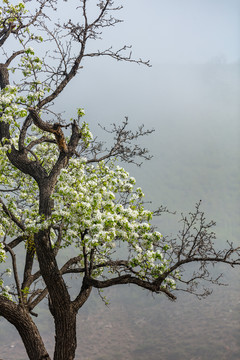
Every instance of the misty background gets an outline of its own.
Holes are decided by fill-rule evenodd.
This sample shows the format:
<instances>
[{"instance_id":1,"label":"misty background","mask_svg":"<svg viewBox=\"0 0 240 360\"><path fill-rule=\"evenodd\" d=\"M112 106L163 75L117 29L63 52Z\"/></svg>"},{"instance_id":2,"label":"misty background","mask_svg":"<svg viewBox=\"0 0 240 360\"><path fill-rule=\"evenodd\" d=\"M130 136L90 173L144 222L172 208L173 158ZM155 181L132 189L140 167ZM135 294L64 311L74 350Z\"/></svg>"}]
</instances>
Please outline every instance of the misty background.
<instances>
[{"instance_id":1,"label":"misty background","mask_svg":"<svg viewBox=\"0 0 240 360\"><path fill-rule=\"evenodd\" d=\"M114 123L120 123L128 115L130 128L134 130L143 123L146 128L154 128L155 132L142 140L141 144L149 149L153 157L151 161L144 162L140 168L128 165L124 165L137 180L137 185L142 187L150 208L156 208L161 204L178 213L174 216L166 215L158 219L159 230L164 234L175 234L180 226L178 222L181 213L194 210L195 203L201 200L207 219L216 221L217 246L222 247L227 240L240 244L239 236L240 194L239 186L240 174L240 28L240 1L234 0L127 0L118 16L125 21L114 28L106 29L101 42L91 44L102 49L112 46L115 50L125 45L132 45L133 57L151 61L152 68L112 60L106 57L86 60L78 75L56 102L58 111L64 111L67 119L75 115L77 107L84 107L87 121L93 134L110 143L110 138L98 127L98 123L107 127ZM148 359L175 360L239 359L240 347L240 283L239 270L221 266L212 270L224 273L224 280L230 286L214 287L212 296L200 301L190 294L177 293L178 299L174 304L163 296L155 296L131 286L113 288L103 292L111 302L107 308L95 293L79 312L77 360L144 360ZM1 356L6 360L25 360L26 356L17 333L6 322L0 329ZM38 320L42 334L51 349L51 318L46 319L44 309L40 308ZM68 2L62 4L61 11L70 19L74 10Z\"/></svg>"}]
</instances>

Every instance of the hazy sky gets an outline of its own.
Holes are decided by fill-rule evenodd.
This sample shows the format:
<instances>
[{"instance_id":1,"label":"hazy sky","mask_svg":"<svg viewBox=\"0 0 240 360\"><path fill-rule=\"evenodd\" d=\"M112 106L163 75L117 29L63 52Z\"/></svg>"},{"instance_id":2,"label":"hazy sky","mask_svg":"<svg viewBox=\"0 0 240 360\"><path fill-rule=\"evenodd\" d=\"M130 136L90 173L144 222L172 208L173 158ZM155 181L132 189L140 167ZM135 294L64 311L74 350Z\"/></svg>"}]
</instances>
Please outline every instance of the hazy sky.
<instances>
[{"instance_id":1,"label":"hazy sky","mask_svg":"<svg viewBox=\"0 0 240 360\"><path fill-rule=\"evenodd\" d=\"M108 47L112 45L117 49L126 44L133 45L134 53L136 57L141 56L148 56L152 63L188 63L225 62L235 62L240 60L240 0L115 0L114 4L123 6L122 10L113 15L124 21L114 27L105 29L103 36L103 40L99 47ZM66 1L60 0L58 3L58 16L61 21L71 19L81 22L80 12L75 10L79 4L79 0L70 0ZM87 3L89 18L93 18L97 8L96 4L99 0L89 0Z\"/></svg>"},{"instance_id":2,"label":"hazy sky","mask_svg":"<svg viewBox=\"0 0 240 360\"><path fill-rule=\"evenodd\" d=\"M76 104L81 104L87 109L87 121L98 118L97 122L104 123L108 118L116 121L116 113L122 118L126 114L132 119L138 117L140 123L154 119L159 116L159 104L161 104L161 110L167 106L172 114L173 102L176 109L178 103L185 106L184 111L188 109L191 103L197 103L200 108L205 107L204 99L211 82L217 80L211 95L211 102L223 104L223 99L219 100L215 95L222 82L227 82L223 74L211 72L204 74L205 78L200 80L201 75L186 73L180 66L179 70L171 71L160 70L160 64L179 64L231 62L240 62L240 0L115 0L116 5L123 4L123 9L114 14L124 21L114 27L105 29L102 36L103 40L98 42L92 41L94 51L112 46L115 51L125 44L133 45L133 57L149 60L153 66L151 69L141 66L117 62L106 58L87 59L83 62L84 67L68 89L79 89L66 92L59 100L59 105L65 110L75 108ZM67 19L76 16L75 6L77 2L73 0L60 2L59 17L64 15ZM94 16L96 0L88 0L89 17ZM162 115L160 119L173 118L173 115L166 116ZM239 73L235 80L240 85ZM226 91L231 98L229 89L226 84ZM200 86L198 82L205 82L204 86ZM137 111L141 106L141 114ZM148 115L151 107L151 116ZM62 99L68 99L67 103Z\"/></svg>"},{"instance_id":3,"label":"hazy sky","mask_svg":"<svg viewBox=\"0 0 240 360\"><path fill-rule=\"evenodd\" d=\"M104 37L106 38L111 37L118 43L123 43L128 42L134 46L135 53L148 54L152 62L171 63L207 62L219 58L220 60L224 57L227 62L234 62L240 59L240 0L127 0L122 2L125 5L119 16L125 21Z\"/></svg>"}]
</instances>

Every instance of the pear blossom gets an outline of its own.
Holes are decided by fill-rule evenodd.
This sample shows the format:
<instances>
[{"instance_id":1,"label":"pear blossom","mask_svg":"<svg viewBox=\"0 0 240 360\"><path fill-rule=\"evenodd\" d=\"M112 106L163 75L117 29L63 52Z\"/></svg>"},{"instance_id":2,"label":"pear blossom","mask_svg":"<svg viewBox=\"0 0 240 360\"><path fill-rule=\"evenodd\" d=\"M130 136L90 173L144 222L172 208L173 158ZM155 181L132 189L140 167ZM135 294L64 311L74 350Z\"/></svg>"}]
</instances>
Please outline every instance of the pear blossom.
<instances>
[{"instance_id":1,"label":"pear blossom","mask_svg":"<svg viewBox=\"0 0 240 360\"><path fill-rule=\"evenodd\" d=\"M101 160L94 165L88 163L85 157L72 157L69 161L67 167L62 169L60 173L52 195L54 206L51 215L47 220L38 215L38 204L39 190L35 180L17 170L9 163L6 155L12 146L18 147L19 135L19 129L16 123L16 119L26 115L27 107L32 106L44 96L44 90L39 79L35 79L31 90L26 97L19 91L19 87L8 87L0 92L1 104L6 104L2 108L1 121L6 121L10 123L13 136L11 142L7 141L0 151L0 163L2 170L0 177L0 181L6 189L18 188L18 184L25 184L13 193L6 194L4 200L9 210L24 224L25 230L21 231L15 224L9 226L9 220L0 206L0 214L3 220L0 229L0 236L4 236L7 231L9 236L30 235L44 229L50 229L50 242L54 248L57 239L56 234L52 227L61 226L63 240L59 249L74 246L80 254L84 245L85 251L98 250L94 263L106 261L115 249L117 241L128 244L130 255L129 260L133 268L136 267L140 277L157 276L167 269L168 263L162 253L168 249L168 245L163 244L163 238L160 232L151 230L151 224L152 212L144 208L143 201L144 193L140 187L135 187L136 181L128 172L113 161L107 164ZM49 173L57 159L55 142L40 143L35 146L35 156L40 159L44 158L44 167ZM81 122L81 117L85 114L82 108L78 113L78 119L81 130L81 138L84 148L88 147L93 137L86 122ZM41 61L36 58L32 50L27 49L21 60L21 66L31 72L34 66L41 66ZM26 140L27 145L36 140L44 133L33 124ZM6 255L4 249L0 247L0 256L3 262ZM104 268L100 268L94 273L99 277L102 273ZM173 281L166 280L167 286L174 287ZM155 247L158 242L162 251ZM122 203L121 198L129 200ZM55 139L50 135L49 139ZM32 157L30 151L28 157Z\"/></svg>"}]
</instances>

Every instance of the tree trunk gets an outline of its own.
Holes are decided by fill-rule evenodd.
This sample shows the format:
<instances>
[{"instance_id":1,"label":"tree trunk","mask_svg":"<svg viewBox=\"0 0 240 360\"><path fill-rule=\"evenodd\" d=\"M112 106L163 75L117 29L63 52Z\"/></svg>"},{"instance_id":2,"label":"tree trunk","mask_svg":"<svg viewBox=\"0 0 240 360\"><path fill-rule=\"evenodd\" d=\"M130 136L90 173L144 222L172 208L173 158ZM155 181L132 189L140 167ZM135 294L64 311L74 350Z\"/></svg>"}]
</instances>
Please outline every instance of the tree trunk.
<instances>
[{"instance_id":1,"label":"tree trunk","mask_svg":"<svg viewBox=\"0 0 240 360\"><path fill-rule=\"evenodd\" d=\"M76 312L72 311L72 309L66 309L59 317L59 313L56 317L55 315L55 328L56 338L55 343L54 360L73 360L75 357L75 353L77 345L76 332Z\"/></svg>"},{"instance_id":2,"label":"tree trunk","mask_svg":"<svg viewBox=\"0 0 240 360\"><path fill-rule=\"evenodd\" d=\"M77 309L71 304L71 300L68 291L67 287L58 268L54 253L50 243L49 230L40 230L35 236L35 244L41 273L49 292L49 308L54 319L55 325L55 345L54 360L73 360L75 357L75 353L77 345L76 334L76 321Z\"/></svg>"},{"instance_id":3,"label":"tree trunk","mask_svg":"<svg viewBox=\"0 0 240 360\"><path fill-rule=\"evenodd\" d=\"M27 314L23 317L22 321L17 323L16 327L21 337L28 355L30 360L50 360L50 357L45 348L44 344L36 326L33 322L29 314Z\"/></svg>"},{"instance_id":4,"label":"tree trunk","mask_svg":"<svg viewBox=\"0 0 240 360\"><path fill-rule=\"evenodd\" d=\"M6 64L0 63L0 85L1 89L3 89L7 86L9 85L9 73L8 68Z\"/></svg>"},{"instance_id":5,"label":"tree trunk","mask_svg":"<svg viewBox=\"0 0 240 360\"><path fill-rule=\"evenodd\" d=\"M51 360L49 355L45 348L45 347L39 332L36 326L28 312L24 307L25 306L18 305L9 300L2 296L0 296L0 315L2 316L11 323L15 326L21 337L25 347L27 353L30 360Z\"/></svg>"}]
</instances>

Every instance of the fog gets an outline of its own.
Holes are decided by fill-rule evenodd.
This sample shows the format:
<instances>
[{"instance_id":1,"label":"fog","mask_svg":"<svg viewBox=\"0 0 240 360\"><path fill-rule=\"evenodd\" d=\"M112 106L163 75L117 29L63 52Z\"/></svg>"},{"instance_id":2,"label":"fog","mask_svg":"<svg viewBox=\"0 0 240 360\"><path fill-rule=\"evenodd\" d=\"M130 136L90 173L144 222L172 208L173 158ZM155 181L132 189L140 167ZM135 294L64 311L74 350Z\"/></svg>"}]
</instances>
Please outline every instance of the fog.
<instances>
[{"instance_id":1,"label":"fog","mask_svg":"<svg viewBox=\"0 0 240 360\"><path fill-rule=\"evenodd\" d=\"M207 218L217 220L217 241L220 248L227 239L239 244L240 194L239 190L240 170L240 104L239 100L240 90L240 2L236 0L133 0L125 1L119 17L125 21L114 28L105 30L102 41L96 44L96 48L106 48L113 44L115 50L126 44L132 45L133 57L150 60L152 67L113 61L107 57L87 60L76 78L56 102L56 108L64 113L65 119L74 116L76 107L84 107L87 121L93 134L111 143L110 138L98 127L98 123L108 127L112 123L120 123L128 115L130 128L134 129L143 123L146 128L154 128L156 132L141 140L142 145L148 147L153 157L151 161L143 163L140 168L128 165L124 165L136 178L138 186L142 187L151 208L162 204L177 212L177 216L160 218L158 222L160 231L165 234L174 233L178 227L178 214L193 210L195 203L201 199ZM77 359L105 360L120 359L138 360L145 359L177 360L186 359L223 359L234 360L239 358L240 304L240 279L236 271L221 267L225 281L229 283L229 287L215 288L213 295L203 301L179 293L177 303L172 303L163 297L154 298L133 287L114 289L106 293L111 303L108 310L95 295L79 316L79 347ZM7 360L12 360L10 345L19 346L20 342L13 331L9 329L8 354ZM71 17L72 10L68 2L64 4L67 17ZM48 334L49 322L45 322L41 327L42 334ZM89 340L98 347L98 352L88 345Z\"/></svg>"},{"instance_id":2,"label":"fog","mask_svg":"<svg viewBox=\"0 0 240 360\"><path fill-rule=\"evenodd\" d=\"M129 116L129 124L132 129L143 123L146 128L155 128L155 133L142 140L142 145L148 147L154 159L144 163L140 168L124 165L136 177L138 186L142 186L150 206L155 207L162 204L177 212L193 210L195 202L201 199L207 218L216 220L217 245L221 247L227 239L239 243L239 208L240 112L239 29L240 3L236 1L145 1L126 1L120 17L125 21L104 34L104 40L97 45L101 50L112 44L115 50L125 44L133 45L133 56L152 61L152 68L114 61L106 58L87 61L67 93L58 103L68 116L76 105L85 107L87 120L93 133L98 135L100 139L106 139L106 135L98 128L96 124L108 125L121 122L125 116ZM239 328L239 302L240 286L238 273L221 268L225 276L225 281L230 283L229 287L215 288L213 295L200 303L197 299L179 294L177 303L173 304L162 297L154 299L137 289L130 288L114 289L106 293L112 303L107 310L97 302L99 311L94 311L96 304L93 299L85 308L79 323L80 358L89 356L93 359L218 359L237 359L240 350L238 342ZM160 231L165 234L174 233L179 226L177 217L161 217L158 223ZM87 344L89 338L95 343L98 349L95 353Z\"/></svg>"},{"instance_id":3,"label":"fog","mask_svg":"<svg viewBox=\"0 0 240 360\"><path fill-rule=\"evenodd\" d=\"M239 27L240 5L237 0L196 0L192 1L188 0L171 0L167 1L161 0L156 1L154 0L136 0L132 1L126 1L124 16L125 21L121 36L128 39L130 33L129 40L133 43L136 50L141 52L141 57L147 52L154 63L204 63L215 57L223 57L230 62L235 61L239 59Z\"/></svg>"},{"instance_id":4,"label":"fog","mask_svg":"<svg viewBox=\"0 0 240 360\"><path fill-rule=\"evenodd\" d=\"M117 18L123 20L117 27L109 29L105 29L102 36L103 40L98 47L111 46L118 47L125 44L133 45L134 53L138 56L144 58L148 58L154 63L204 63L209 61L214 58L226 60L228 62L235 62L239 60L240 35L239 29L240 5L238 0L131 0L126 1L116 0L115 5L124 5L123 10L119 11ZM81 21L74 10L74 5L77 1L73 0L70 2L62 3L57 16L67 19L71 18L75 18ZM90 15L94 16L96 0L92 0L87 3Z\"/></svg>"}]
</instances>

